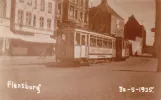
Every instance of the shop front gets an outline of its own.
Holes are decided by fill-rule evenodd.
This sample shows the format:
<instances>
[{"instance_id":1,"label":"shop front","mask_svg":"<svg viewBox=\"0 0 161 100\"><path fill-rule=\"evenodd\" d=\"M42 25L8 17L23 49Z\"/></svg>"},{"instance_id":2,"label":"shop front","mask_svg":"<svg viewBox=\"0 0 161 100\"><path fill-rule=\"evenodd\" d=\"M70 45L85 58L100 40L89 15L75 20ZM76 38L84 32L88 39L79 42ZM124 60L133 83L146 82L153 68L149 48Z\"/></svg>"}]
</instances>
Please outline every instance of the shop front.
<instances>
[{"instance_id":1,"label":"shop front","mask_svg":"<svg viewBox=\"0 0 161 100\"><path fill-rule=\"evenodd\" d=\"M0 55L3 56L36 56L45 55L46 51L48 51L48 56L50 56L54 55L54 51L56 40L51 38L50 39L50 35L33 35L35 36L25 35L15 34L11 31L9 27L0 27Z\"/></svg>"}]
</instances>

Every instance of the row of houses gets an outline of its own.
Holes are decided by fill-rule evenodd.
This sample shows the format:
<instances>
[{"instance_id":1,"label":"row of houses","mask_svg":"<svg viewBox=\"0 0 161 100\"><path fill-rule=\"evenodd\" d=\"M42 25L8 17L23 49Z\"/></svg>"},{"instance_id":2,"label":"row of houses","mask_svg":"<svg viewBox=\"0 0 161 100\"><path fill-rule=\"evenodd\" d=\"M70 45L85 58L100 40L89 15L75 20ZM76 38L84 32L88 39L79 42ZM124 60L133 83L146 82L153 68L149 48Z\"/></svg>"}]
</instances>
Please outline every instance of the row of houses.
<instances>
[{"instance_id":1,"label":"row of houses","mask_svg":"<svg viewBox=\"0 0 161 100\"><path fill-rule=\"evenodd\" d=\"M144 51L145 46L146 48L146 31L143 25L140 24L136 19L134 15L129 16L129 18L127 22L125 24L124 18L123 18L115 11L109 6L107 0L102 0L101 4L98 5L98 6L90 8L89 13L89 28L91 31L95 31L99 33L107 35L111 35L115 37L119 37L130 40L131 45L130 49L131 51L131 55L135 55L137 53L139 55L141 55Z\"/></svg>"},{"instance_id":2,"label":"row of houses","mask_svg":"<svg viewBox=\"0 0 161 100\"><path fill-rule=\"evenodd\" d=\"M107 0L103 0L99 5L95 7L89 8L88 5L89 0L0 0L0 49L0 53L3 55L12 55L35 56L40 55L50 48L54 48L54 44L57 43L55 39L51 38L51 36L56 35L58 28L62 26L62 23L72 23L76 24L77 28L79 28L97 32L102 34L109 35L116 37L121 37L130 40L132 47L133 55L136 51L141 54L146 40L145 41L146 32L143 26L136 20L134 16L129 17L129 20L125 23L123 18L115 11L108 5Z\"/></svg>"},{"instance_id":3,"label":"row of houses","mask_svg":"<svg viewBox=\"0 0 161 100\"><path fill-rule=\"evenodd\" d=\"M0 50L1 55L14 55L29 56L40 55L45 52L48 48L53 48L55 43L56 43L56 40L50 37L56 32L56 31L61 22L74 21L80 24L81 27L89 23L87 21L87 16L88 0L0 0L0 44L1 52Z\"/></svg>"}]
</instances>

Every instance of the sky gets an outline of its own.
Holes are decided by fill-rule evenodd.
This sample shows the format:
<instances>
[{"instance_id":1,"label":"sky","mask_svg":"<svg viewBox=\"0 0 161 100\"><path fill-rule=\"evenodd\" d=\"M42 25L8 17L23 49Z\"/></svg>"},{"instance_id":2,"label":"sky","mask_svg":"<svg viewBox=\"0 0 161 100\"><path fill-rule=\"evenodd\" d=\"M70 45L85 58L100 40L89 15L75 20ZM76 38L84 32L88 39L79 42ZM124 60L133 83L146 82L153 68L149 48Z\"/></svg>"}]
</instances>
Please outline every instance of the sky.
<instances>
[{"instance_id":1,"label":"sky","mask_svg":"<svg viewBox=\"0 0 161 100\"><path fill-rule=\"evenodd\" d=\"M147 33L146 40L147 38L146 44L149 45L153 45L154 39L154 34L155 33L151 32L151 28L155 27L154 26L155 18L155 5L154 0L108 0L108 4L122 17L125 19L125 23L127 21L129 16L134 15L140 24L144 25L145 28ZM98 6L96 5L100 4L101 0L91 0L90 2L90 6L92 3L92 6Z\"/></svg>"}]
</instances>

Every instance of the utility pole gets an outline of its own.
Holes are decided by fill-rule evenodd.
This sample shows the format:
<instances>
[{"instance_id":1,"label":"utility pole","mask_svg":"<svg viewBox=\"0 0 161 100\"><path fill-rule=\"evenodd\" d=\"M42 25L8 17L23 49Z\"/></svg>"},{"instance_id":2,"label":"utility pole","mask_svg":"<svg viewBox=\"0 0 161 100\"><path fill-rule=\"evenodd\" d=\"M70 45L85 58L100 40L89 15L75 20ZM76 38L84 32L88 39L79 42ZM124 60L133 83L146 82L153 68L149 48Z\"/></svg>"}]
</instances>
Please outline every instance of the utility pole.
<instances>
[{"instance_id":1,"label":"utility pole","mask_svg":"<svg viewBox=\"0 0 161 100\"><path fill-rule=\"evenodd\" d=\"M155 0L156 10L156 12L155 19L156 17L155 22L155 40L154 45L156 53L158 59L158 63L157 72L161 72L161 27L160 29L161 25L161 1L159 0Z\"/></svg>"}]
</instances>

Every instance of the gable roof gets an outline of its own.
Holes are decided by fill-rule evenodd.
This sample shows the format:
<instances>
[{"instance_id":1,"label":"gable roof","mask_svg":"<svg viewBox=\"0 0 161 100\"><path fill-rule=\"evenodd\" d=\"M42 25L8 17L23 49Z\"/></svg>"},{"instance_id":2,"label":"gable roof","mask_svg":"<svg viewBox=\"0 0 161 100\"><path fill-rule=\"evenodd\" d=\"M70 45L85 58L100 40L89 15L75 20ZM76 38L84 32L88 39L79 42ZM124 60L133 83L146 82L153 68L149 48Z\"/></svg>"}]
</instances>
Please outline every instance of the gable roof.
<instances>
[{"instance_id":1,"label":"gable roof","mask_svg":"<svg viewBox=\"0 0 161 100\"><path fill-rule=\"evenodd\" d=\"M115 12L107 3L102 3L98 5L97 8L98 8L102 11L105 12L109 12L109 13L118 17L122 19L123 19L120 15Z\"/></svg>"},{"instance_id":2,"label":"gable roof","mask_svg":"<svg viewBox=\"0 0 161 100\"><path fill-rule=\"evenodd\" d=\"M140 25L140 24L137 20L134 15L131 15L125 25L125 26L132 21L136 21L135 22L139 27Z\"/></svg>"}]
</instances>

